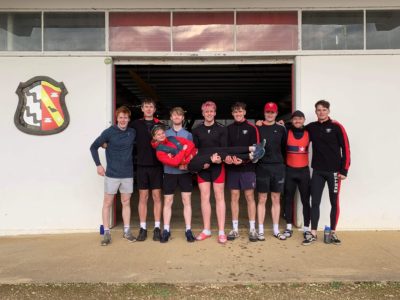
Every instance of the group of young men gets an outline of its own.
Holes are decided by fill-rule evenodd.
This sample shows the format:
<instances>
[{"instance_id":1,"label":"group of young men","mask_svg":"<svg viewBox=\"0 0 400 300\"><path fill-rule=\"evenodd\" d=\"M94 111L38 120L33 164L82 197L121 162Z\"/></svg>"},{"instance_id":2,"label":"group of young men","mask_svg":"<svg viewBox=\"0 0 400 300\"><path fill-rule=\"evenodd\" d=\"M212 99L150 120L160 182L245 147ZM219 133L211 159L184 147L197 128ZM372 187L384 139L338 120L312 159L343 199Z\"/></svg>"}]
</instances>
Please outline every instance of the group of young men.
<instances>
[{"instance_id":1,"label":"group of young men","mask_svg":"<svg viewBox=\"0 0 400 300\"><path fill-rule=\"evenodd\" d=\"M213 101L204 102L201 108L204 121L190 132L183 128L184 110L177 106L170 111L171 127L166 130L165 125L155 118L156 104L151 98L142 101L143 118L129 123L131 114L127 107L119 107L116 112L117 123L104 131L93 143L90 149L99 175L105 176L105 193L102 212L105 233L100 245L111 244L110 223L110 210L115 194L120 190L124 228L123 237L130 241L144 241L147 237L147 204L150 193L154 202L154 220L153 241L169 242L171 236L170 223L174 195L179 187L184 208L183 213L186 227L185 236L188 242L201 241L211 237L211 189L214 193L218 230L218 242L222 244L239 237L239 199L242 191L246 199L249 223L249 241L264 241L264 224L268 194L271 193L272 209L273 236L280 240L290 238L293 233L293 201L295 192L298 187L303 206L304 228L303 245L309 245L316 241L322 192L327 181L331 205L330 223L332 231L331 240L335 245L341 243L335 232L339 214L339 201L340 181L346 178L350 163L350 154L348 138L343 126L329 118L330 103L322 99L315 104L317 120L305 126L305 117L301 111L295 111L291 117L291 124L277 124L278 106L270 101L264 107L265 120L252 124L246 120L246 104L237 101L232 107L233 123L225 127L215 120L217 108ZM137 186L139 190L139 211L140 227L137 239L132 235L130 227L130 199L133 192L133 150L136 142L137 172ZM203 229L196 237L191 230L193 173L196 174L200 195ZM225 217L226 211L224 189L226 185L231 193L232 230L225 235ZM287 225L282 234L279 229L281 193L285 200L284 213ZM100 147L106 147L107 170L102 167L98 153ZM312 165L313 173L310 177L308 148L311 142L313 147ZM161 232L161 211L163 216L163 229ZM164 206L161 200L161 189L164 195ZM255 200L255 191L258 191L258 204ZM256 231L256 216L258 227Z\"/></svg>"}]
</instances>

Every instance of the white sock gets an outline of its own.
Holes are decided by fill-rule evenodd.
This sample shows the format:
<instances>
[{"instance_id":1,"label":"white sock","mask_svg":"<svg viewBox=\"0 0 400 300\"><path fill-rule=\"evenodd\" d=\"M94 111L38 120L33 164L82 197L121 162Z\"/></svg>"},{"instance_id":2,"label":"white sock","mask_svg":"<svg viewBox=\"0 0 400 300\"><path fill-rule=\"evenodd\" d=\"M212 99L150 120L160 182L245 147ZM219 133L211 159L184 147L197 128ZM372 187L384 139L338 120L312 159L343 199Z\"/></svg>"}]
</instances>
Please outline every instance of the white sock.
<instances>
[{"instance_id":1,"label":"white sock","mask_svg":"<svg viewBox=\"0 0 400 300\"><path fill-rule=\"evenodd\" d=\"M279 230L279 224L273 224L273 229L274 235L278 235L276 234L280 233Z\"/></svg>"},{"instance_id":2,"label":"white sock","mask_svg":"<svg viewBox=\"0 0 400 300\"><path fill-rule=\"evenodd\" d=\"M155 228L160 228L160 221L155 221Z\"/></svg>"},{"instance_id":3,"label":"white sock","mask_svg":"<svg viewBox=\"0 0 400 300\"><path fill-rule=\"evenodd\" d=\"M218 235L223 235L226 233L222 230L219 230L218 233Z\"/></svg>"},{"instance_id":4,"label":"white sock","mask_svg":"<svg viewBox=\"0 0 400 300\"><path fill-rule=\"evenodd\" d=\"M191 229L191 225L189 224L188 226L186 223L186 231Z\"/></svg>"},{"instance_id":5,"label":"white sock","mask_svg":"<svg viewBox=\"0 0 400 300\"><path fill-rule=\"evenodd\" d=\"M170 229L170 225L168 225L164 224L164 230L167 230L169 233Z\"/></svg>"},{"instance_id":6,"label":"white sock","mask_svg":"<svg viewBox=\"0 0 400 300\"><path fill-rule=\"evenodd\" d=\"M147 229L146 222L140 222L140 228Z\"/></svg>"},{"instance_id":7,"label":"white sock","mask_svg":"<svg viewBox=\"0 0 400 300\"><path fill-rule=\"evenodd\" d=\"M310 231L310 227L308 227L304 226L303 229L304 232L309 231Z\"/></svg>"},{"instance_id":8,"label":"white sock","mask_svg":"<svg viewBox=\"0 0 400 300\"><path fill-rule=\"evenodd\" d=\"M130 226L129 225L127 226L124 225L124 233L128 233L130 230Z\"/></svg>"},{"instance_id":9,"label":"white sock","mask_svg":"<svg viewBox=\"0 0 400 300\"><path fill-rule=\"evenodd\" d=\"M110 232L110 228L104 228L104 232L108 232L109 233Z\"/></svg>"},{"instance_id":10,"label":"white sock","mask_svg":"<svg viewBox=\"0 0 400 300\"><path fill-rule=\"evenodd\" d=\"M211 230L205 229L204 228L202 232L207 235L211 235Z\"/></svg>"},{"instance_id":11,"label":"white sock","mask_svg":"<svg viewBox=\"0 0 400 300\"><path fill-rule=\"evenodd\" d=\"M255 229L255 221L249 221L250 229L251 230Z\"/></svg>"},{"instance_id":12,"label":"white sock","mask_svg":"<svg viewBox=\"0 0 400 300\"><path fill-rule=\"evenodd\" d=\"M232 220L233 229L234 231L238 231L238 220Z\"/></svg>"},{"instance_id":13,"label":"white sock","mask_svg":"<svg viewBox=\"0 0 400 300\"><path fill-rule=\"evenodd\" d=\"M264 234L264 225L263 224L259 224L259 234Z\"/></svg>"},{"instance_id":14,"label":"white sock","mask_svg":"<svg viewBox=\"0 0 400 300\"><path fill-rule=\"evenodd\" d=\"M292 230L292 224L288 223L290 224L287 224L287 228L288 230Z\"/></svg>"}]
</instances>

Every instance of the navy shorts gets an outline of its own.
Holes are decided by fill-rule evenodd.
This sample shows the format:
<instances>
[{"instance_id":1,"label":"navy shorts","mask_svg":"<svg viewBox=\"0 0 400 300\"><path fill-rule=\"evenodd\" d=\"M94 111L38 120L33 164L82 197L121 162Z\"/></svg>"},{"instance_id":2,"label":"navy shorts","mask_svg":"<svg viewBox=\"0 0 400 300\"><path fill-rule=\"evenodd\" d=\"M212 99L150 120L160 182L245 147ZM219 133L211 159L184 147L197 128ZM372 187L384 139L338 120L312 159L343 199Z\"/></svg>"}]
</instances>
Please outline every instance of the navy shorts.
<instances>
[{"instance_id":1,"label":"navy shorts","mask_svg":"<svg viewBox=\"0 0 400 300\"><path fill-rule=\"evenodd\" d=\"M161 166L137 166L137 185L138 189L145 190L152 189L150 190L157 189L161 189L162 187L163 175L163 167Z\"/></svg>"},{"instance_id":2,"label":"navy shorts","mask_svg":"<svg viewBox=\"0 0 400 300\"><path fill-rule=\"evenodd\" d=\"M164 175L163 182L163 191L164 195L173 195L175 192L178 186L179 186L181 192L192 192L193 188L192 175L191 173L175 174L169 174L165 173Z\"/></svg>"},{"instance_id":3,"label":"navy shorts","mask_svg":"<svg viewBox=\"0 0 400 300\"><path fill-rule=\"evenodd\" d=\"M267 193L271 192L282 193L284 189L285 177L285 164L263 164L261 163L257 165L256 174L256 184L257 192L262 193Z\"/></svg>"},{"instance_id":4,"label":"navy shorts","mask_svg":"<svg viewBox=\"0 0 400 300\"><path fill-rule=\"evenodd\" d=\"M255 189L256 187L256 173L254 172L227 171L226 186L228 189L243 190Z\"/></svg>"}]
</instances>

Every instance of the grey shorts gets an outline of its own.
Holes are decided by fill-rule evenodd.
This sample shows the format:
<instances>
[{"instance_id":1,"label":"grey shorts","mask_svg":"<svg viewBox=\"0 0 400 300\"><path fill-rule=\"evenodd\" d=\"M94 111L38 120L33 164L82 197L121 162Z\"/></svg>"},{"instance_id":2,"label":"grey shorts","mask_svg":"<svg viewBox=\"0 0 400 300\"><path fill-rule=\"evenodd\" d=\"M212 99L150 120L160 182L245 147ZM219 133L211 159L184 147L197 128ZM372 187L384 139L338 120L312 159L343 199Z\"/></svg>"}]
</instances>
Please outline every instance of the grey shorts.
<instances>
[{"instance_id":1,"label":"grey shorts","mask_svg":"<svg viewBox=\"0 0 400 300\"><path fill-rule=\"evenodd\" d=\"M133 192L133 178L112 178L105 176L104 187L104 192L107 194L113 195L117 194L118 190L122 193L127 194L132 194Z\"/></svg>"}]
</instances>

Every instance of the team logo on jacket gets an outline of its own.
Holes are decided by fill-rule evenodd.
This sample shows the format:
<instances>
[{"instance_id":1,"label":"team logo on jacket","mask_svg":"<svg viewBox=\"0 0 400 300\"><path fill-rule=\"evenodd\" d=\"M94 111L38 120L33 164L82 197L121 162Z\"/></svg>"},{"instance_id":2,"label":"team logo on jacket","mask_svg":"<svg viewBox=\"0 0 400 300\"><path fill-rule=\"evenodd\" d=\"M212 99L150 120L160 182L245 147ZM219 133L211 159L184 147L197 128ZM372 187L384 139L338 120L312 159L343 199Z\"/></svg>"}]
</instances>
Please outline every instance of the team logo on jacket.
<instances>
[{"instance_id":1,"label":"team logo on jacket","mask_svg":"<svg viewBox=\"0 0 400 300\"><path fill-rule=\"evenodd\" d=\"M25 82L20 83L16 91L19 97L19 101L14 118L14 122L18 129L26 133L36 135L47 135L59 133L65 129L69 123L69 116L65 102L65 96L68 92L62 82L58 82L46 76L37 76Z\"/></svg>"},{"instance_id":2,"label":"team logo on jacket","mask_svg":"<svg viewBox=\"0 0 400 300\"><path fill-rule=\"evenodd\" d=\"M246 135L248 132L248 130L242 130L243 135Z\"/></svg>"},{"instance_id":3,"label":"team logo on jacket","mask_svg":"<svg viewBox=\"0 0 400 300\"><path fill-rule=\"evenodd\" d=\"M330 128L326 128L326 132L329 133L333 130Z\"/></svg>"}]
</instances>

